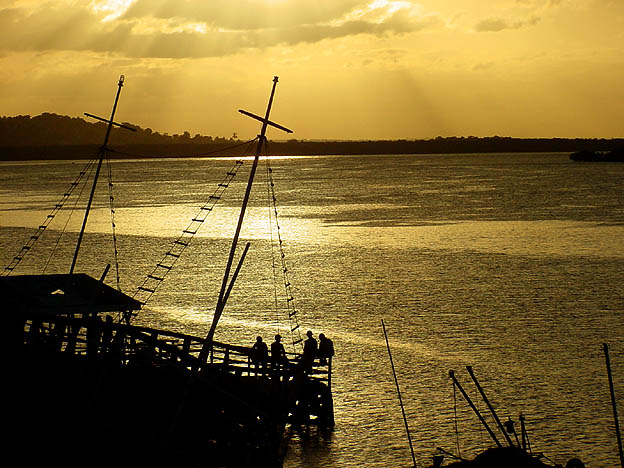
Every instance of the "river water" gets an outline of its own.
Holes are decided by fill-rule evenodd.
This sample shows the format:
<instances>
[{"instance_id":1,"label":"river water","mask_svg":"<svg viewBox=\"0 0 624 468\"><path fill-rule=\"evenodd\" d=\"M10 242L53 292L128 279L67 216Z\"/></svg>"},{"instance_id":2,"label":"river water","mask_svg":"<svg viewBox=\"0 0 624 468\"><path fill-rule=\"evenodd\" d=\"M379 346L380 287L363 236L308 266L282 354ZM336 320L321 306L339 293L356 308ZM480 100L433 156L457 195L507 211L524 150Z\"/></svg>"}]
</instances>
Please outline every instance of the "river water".
<instances>
[{"instance_id":1,"label":"river water","mask_svg":"<svg viewBox=\"0 0 624 468\"><path fill-rule=\"evenodd\" d=\"M329 433L313 429L292 432L285 467L371 467L410 466L411 458L381 325L384 318L419 467L429 463L437 446L469 458L493 443L462 397L454 389L448 373L451 369L484 414L488 413L464 367L471 365L502 420L524 414L532 449L561 464L576 455L592 467L618 466L618 455L602 343L609 343L619 411L624 412L624 209L622 187L624 164L570 162L567 154L325 156L275 158L262 162L241 237L252 244L217 331L216 340L251 345L258 334L269 340L277 331L291 341L285 310L278 240L280 236L302 330L329 335L336 348L333 382L336 428ZM115 160L111 163L120 285L130 295L212 194L234 161L230 159ZM176 266L150 300L139 321L204 336L209 328L251 160L247 160ZM6 266L63 195L86 163L82 161L0 163L0 234L2 267ZM63 209L14 273L68 272L82 214L65 217ZM106 263L114 263L105 165L76 269L100 277ZM279 228L268 222L274 211L267 202L266 163L272 166ZM116 275L114 265L106 280L114 286ZM72 198L63 205L75 206Z\"/></svg>"}]
</instances>

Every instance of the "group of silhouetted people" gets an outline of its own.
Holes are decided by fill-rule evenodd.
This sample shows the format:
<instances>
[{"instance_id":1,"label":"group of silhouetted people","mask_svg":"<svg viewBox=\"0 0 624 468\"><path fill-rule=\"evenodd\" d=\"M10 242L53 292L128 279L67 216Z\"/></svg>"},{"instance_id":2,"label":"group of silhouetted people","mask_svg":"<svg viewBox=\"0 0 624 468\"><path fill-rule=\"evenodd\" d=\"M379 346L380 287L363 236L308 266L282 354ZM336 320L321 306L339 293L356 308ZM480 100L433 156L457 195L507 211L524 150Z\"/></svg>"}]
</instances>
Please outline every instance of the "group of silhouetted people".
<instances>
[{"instance_id":1,"label":"group of silhouetted people","mask_svg":"<svg viewBox=\"0 0 624 468\"><path fill-rule=\"evenodd\" d=\"M269 349L261 336L258 336L252 348L251 360L256 368L256 374L260 368L260 372L264 375L266 373L269 360ZM279 374L281 369L285 367L288 362L283 344L281 342L281 336L276 334L270 348L270 368L274 374Z\"/></svg>"},{"instance_id":2,"label":"group of silhouetted people","mask_svg":"<svg viewBox=\"0 0 624 468\"><path fill-rule=\"evenodd\" d=\"M304 346L300 364L302 370L307 374L311 373L314 361L318 357L320 365L325 365L334 356L334 349L332 340L328 338L322 333L319 336L319 343L314 337L312 332L308 331ZM276 333L274 342L270 345L270 367L273 375L280 375L282 370L289 364L283 344L281 342L281 336ZM251 358L256 368L256 375L259 371L264 375L266 372L269 361L269 349L261 336L258 336L252 348Z\"/></svg>"},{"instance_id":3,"label":"group of silhouetted people","mask_svg":"<svg viewBox=\"0 0 624 468\"><path fill-rule=\"evenodd\" d=\"M326 365L328 361L334 356L334 349L332 340L328 338L322 333L319 336L319 342L313 337L313 333L310 331L306 331L307 338L304 343L304 347L301 362L302 369L307 373L311 373L314 359L318 357L320 365Z\"/></svg>"}]
</instances>

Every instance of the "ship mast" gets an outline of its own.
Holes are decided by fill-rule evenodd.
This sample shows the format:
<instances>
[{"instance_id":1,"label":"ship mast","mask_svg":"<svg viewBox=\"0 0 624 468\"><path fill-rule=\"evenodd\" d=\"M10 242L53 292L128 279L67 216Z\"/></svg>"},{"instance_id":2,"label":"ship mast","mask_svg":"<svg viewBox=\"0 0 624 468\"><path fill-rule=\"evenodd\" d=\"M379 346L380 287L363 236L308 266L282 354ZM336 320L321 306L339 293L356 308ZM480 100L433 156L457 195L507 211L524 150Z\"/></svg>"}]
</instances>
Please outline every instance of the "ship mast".
<instances>
[{"instance_id":1,"label":"ship mast","mask_svg":"<svg viewBox=\"0 0 624 468\"><path fill-rule=\"evenodd\" d=\"M110 119L108 120L91 114L85 113L85 115L107 123L108 125L104 140L99 150L99 159L85 212L83 221L69 273L73 274L87 222L95 192L96 187L104 157L107 149L107 145L111 130L113 126L124 128L132 131L136 131L136 129L114 122L114 118L120 94L124 81L124 75L121 75L119 79L117 92L112 110Z\"/></svg>"},{"instance_id":2,"label":"ship mast","mask_svg":"<svg viewBox=\"0 0 624 468\"><path fill-rule=\"evenodd\" d=\"M268 125L289 133L293 131L269 120L270 113L278 79L277 75L273 79L273 84L264 118L249 112L239 109L240 113L255 119L262 123L255 154L239 216L238 223L232 243L223 279L219 296L215 310L211 327L207 335L201 354L200 358L205 358L208 352L211 348L216 328L224 309L231 290L247 250L248 246L241 257L237 268L230 281L230 273L233 263L239 238L257 167L259 159L263 146L266 142L266 132ZM230 283L228 287L228 280Z\"/></svg>"}]
</instances>

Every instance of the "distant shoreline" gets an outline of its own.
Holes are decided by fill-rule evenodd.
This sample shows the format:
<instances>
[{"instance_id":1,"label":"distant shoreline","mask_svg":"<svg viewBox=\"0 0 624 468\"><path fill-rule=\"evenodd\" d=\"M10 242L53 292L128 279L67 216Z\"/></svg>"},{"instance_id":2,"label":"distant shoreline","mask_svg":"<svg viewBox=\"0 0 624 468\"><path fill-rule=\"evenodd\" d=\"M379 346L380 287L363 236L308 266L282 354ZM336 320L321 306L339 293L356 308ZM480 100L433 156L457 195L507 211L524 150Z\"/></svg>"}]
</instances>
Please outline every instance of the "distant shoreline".
<instances>
[{"instance_id":1,"label":"distant shoreline","mask_svg":"<svg viewBox=\"0 0 624 468\"><path fill-rule=\"evenodd\" d=\"M624 145L624 138L612 139L527 139L500 137L491 137L477 138L448 137L428 140L327 141L308 141L302 140L270 141L268 147L268 155L276 156L299 155L303 156L318 155L372 155L395 154L444 154L489 153L522 153L596 151L611 151ZM232 149L239 142L230 140L225 142L197 144L190 143L109 145L113 152L108 155L112 159L133 159L242 156L247 148L244 144ZM60 145L0 146L0 161L53 160L89 160L96 156L100 145L90 144L88 145Z\"/></svg>"}]
</instances>

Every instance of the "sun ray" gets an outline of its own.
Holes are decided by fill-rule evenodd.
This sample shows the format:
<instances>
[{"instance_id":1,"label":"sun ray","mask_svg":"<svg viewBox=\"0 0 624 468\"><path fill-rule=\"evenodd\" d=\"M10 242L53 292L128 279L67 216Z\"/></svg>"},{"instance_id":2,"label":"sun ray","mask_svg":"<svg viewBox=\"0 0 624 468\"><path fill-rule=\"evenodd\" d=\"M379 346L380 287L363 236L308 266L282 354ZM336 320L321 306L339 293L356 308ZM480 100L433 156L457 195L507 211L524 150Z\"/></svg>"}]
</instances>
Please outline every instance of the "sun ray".
<instances>
[{"instance_id":1,"label":"sun ray","mask_svg":"<svg viewBox=\"0 0 624 468\"><path fill-rule=\"evenodd\" d=\"M137 0L92 0L90 6L93 11L97 13L102 13L107 15L101 20L104 22L109 22L119 17L128 10L128 8Z\"/></svg>"}]
</instances>

